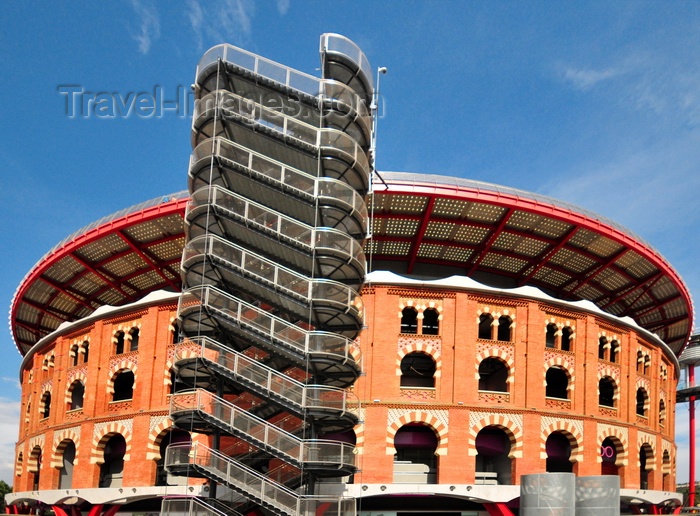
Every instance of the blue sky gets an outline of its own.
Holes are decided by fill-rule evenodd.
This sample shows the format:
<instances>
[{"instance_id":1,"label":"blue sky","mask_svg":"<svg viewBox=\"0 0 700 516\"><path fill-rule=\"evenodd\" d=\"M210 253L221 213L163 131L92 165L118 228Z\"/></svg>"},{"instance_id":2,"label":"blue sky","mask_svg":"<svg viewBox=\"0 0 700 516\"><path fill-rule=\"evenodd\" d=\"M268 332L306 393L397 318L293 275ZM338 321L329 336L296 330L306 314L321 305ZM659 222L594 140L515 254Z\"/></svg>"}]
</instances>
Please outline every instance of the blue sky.
<instances>
[{"instance_id":1,"label":"blue sky","mask_svg":"<svg viewBox=\"0 0 700 516\"><path fill-rule=\"evenodd\" d=\"M441 174L487 181L549 195L607 216L649 241L681 274L696 299L700 293L699 243L700 211L696 202L700 189L700 4L696 2L410 2L402 1L329 3L325 2L223 0L219 2L126 0L111 2L6 2L0 12L0 84L4 93L0 98L0 188L5 199L0 221L4 251L0 257L0 307L8 307L17 285L43 254L70 233L103 216L142 201L186 188L190 122L182 106L176 110L175 100L189 90L198 59L207 48L222 42L231 43L317 76L318 42L321 32L343 33L363 48L373 66L389 68L380 85L384 108L378 131L378 163L379 169ZM5 359L0 365L0 479L11 482L14 441L17 437L19 356L7 330L0 334ZM84 92L82 99L119 99L127 116L108 117L109 112L89 107L70 116L67 90ZM678 481L687 481L687 404L677 411ZM166 110L127 110L132 101L150 96L162 97Z\"/></svg>"}]
</instances>

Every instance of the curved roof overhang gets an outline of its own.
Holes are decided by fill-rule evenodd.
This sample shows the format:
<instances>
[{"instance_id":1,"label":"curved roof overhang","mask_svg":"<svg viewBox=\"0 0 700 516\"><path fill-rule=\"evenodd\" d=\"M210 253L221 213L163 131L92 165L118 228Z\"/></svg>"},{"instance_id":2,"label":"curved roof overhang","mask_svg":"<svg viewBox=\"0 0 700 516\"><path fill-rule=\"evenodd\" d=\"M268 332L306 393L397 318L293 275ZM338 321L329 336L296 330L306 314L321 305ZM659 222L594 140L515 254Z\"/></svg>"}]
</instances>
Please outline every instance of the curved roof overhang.
<instances>
[{"instance_id":1,"label":"curved roof overhang","mask_svg":"<svg viewBox=\"0 0 700 516\"><path fill-rule=\"evenodd\" d=\"M374 186L372 236L365 247L372 270L384 269L425 278L458 273L503 287L532 285L561 300L588 300L613 316L633 318L640 326L660 337L679 356L693 328L693 309L690 295L679 275L656 250L624 228L597 215L550 198L510 188L474 181L434 175L384 172ZM182 192L135 206L101 220L71 235L43 257L21 283L11 304L10 327L18 349L23 355L41 338L56 329L62 322L82 319L103 305L119 306L136 301L153 290L180 290L179 264L184 243L184 215L188 193Z\"/></svg>"},{"instance_id":2,"label":"curved roof overhang","mask_svg":"<svg viewBox=\"0 0 700 516\"><path fill-rule=\"evenodd\" d=\"M184 211L189 198L186 191L175 194L148 201L106 217L70 235L45 255L32 269L23 280L15 293L10 309L10 330L20 353L24 355L39 339L58 328L61 323L85 318L102 305L118 306L137 301L153 290L166 290L179 291L181 287L179 268L184 240Z\"/></svg>"},{"instance_id":3,"label":"curved roof overhang","mask_svg":"<svg viewBox=\"0 0 700 516\"><path fill-rule=\"evenodd\" d=\"M619 317L629 316L644 328L659 336L678 356L689 338L693 325L693 309L691 297L681 278L663 257L648 244L617 224L587 211L547 197L491 184L449 177L404 173L381 173L381 180L374 183L372 237L365 248L376 270L391 262L393 269L406 274L429 275L442 268L482 280L490 278L501 286L535 286L555 297L566 300L589 300L606 312Z\"/></svg>"}]
</instances>

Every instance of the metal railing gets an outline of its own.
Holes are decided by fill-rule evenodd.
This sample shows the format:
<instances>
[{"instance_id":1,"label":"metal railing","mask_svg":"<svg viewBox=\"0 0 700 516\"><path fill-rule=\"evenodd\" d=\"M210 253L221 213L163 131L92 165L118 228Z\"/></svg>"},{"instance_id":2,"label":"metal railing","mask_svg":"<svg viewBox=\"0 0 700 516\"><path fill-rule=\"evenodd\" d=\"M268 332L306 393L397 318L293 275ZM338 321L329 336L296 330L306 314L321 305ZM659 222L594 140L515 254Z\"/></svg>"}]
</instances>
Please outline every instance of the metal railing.
<instances>
[{"instance_id":1,"label":"metal railing","mask_svg":"<svg viewBox=\"0 0 700 516\"><path fill-rule=\"evenodd\" d=\"M195 391L188 391L177 393L171 396L170 405L170 414L197 411L215 419L232 433L243 434L259 448L264 448L283 460L288 460L298 467L324 466L329 469L354 468L355 464L354 446L350 444L331 440L304 440L279 428L268 422L205 390L199 389Z\"/></svg>"},{"instance_id":2,"label":"metal railing","mask_svg":"<svg viewBox=\"0 0 700 516\"><path fill-rule=\"evenodd\" d=\"M291 139L307 146L318 148L342 158L354 167L359 167L363 179L369 177L370 167L366 154L356 140L343 131L331 128L320 128L297 119L225 90L218 90L205 95L195 106L193 117L193 128L204 126L204 120L217 118L221 122L233 120L245 126L263 126L278 134L284 141Z\"/></svg>"},{"instance_id":3,"label":"metal railing","mask_svg":"<svg viewBox=\"0 0 700 516\"><path fill-rule=\"evenodd\" d=\"M183 497L178 498L165 498L162 503L160 513L161 515L170 516L181 516L186 513L189 516L242 516L242 514L216 499L211 498Z\"/></svg>"},{"instance_id":4,"label":"metal railing","mask_svg":"<svg viewBox=\"0 0 700 516\"><path fill-rule=\"evenodd\" d=\"M231 377L238 379L268 393L269 396L281 400L287 405L294 408L298 414L310 409L334 412L338 416L351 413L350 406L357 406L357 400L354 394L350 393L344 389L331 387L323 385L307 385L271 368L260 362L225 346L208 337L199 336L189 339L200 346L199 355L202 359L225 369ZM182 354L179 345L176 349L176 361L188 357L192 349L188 346L184 347L188 353Z\"/></svg>"},{"instance_id":5,"label":"metal railing","mask_svg":"<svg viewBox=\"0 0 700 516\"><path fill-rule=\"evenodd\" d=\"M221 290L211 286L201 285L184 290L179 302L179 309L182 314L188 307L198 308L199 305L205 305L208 309L217 311L223 316L235 321L243 329L254 333L270 341L271 345L282 346L302 355L321 354L328 355L328 359L335 355L338 362L355 362L359 349L351 354L352 339L336 333L316 330L307 330L272 314L264 309L236 298ZM313 363L314 357L308 357Z\"/></svg>"},{"instance_id":6,"label":"metal railing","mask_svg":"<svg viewBox=\"0 0 700 516\"><path fill-rule=\"evenodd\" d=\"M329 279L315 279L296 272L249 250L213 235L203 235L190 240L184 247L182 260L183 266L195 259L203 260L208 256L215 262L221 263L228 269L239 274L246 281L251 281L266 287L273 296L283 295L294 299L310 308L312 304L316 306L332 306L340 312L353 314L361 325L363 313L362 299L357 291L342 283Z\"/></svg>"},{"instance_id":7,"label":"metal railing","mask_svg":"<svg viewBox=\"0 0 700 516\"><path fill-rule=\"evenodd\" d=\"M167 468L179 467L191 465L220 480L231 488L244 492L246 496L275 511L292 516L321 514L342 516L355 513L355 499L326 496L307 496L301 495L283 485L273 481L257 471L244 465L208 446L195 442L196 443L170 445L167 450L165 464Z\"/></svg>"},{"instance_id":8,"label":"metal railing","mask_svg":"<svg viewBox=\"0 0 700 516\"><path fill-rule=\"evenodd\" d=\"M345 232L331 228L322 228L314 227L284 215L261 204L249 200L242 196L217 186L201 188L192 194L186 209L185 219L190 222L190 215L196 208L213 206L226 212L232 218L238 220L246 225L271 236L277 240L289 243L300 248L308 254L325 250L329 252L340 254L349 260L357 261L361 271L365 269L365 260L362 243L352 237Z\"/></svg>"},{"instance_id":9,"label":"metal railing","mask_svg":"<svg viewBox=\"0 0 700 516\"><path fill-rule=\"evenodd\" d=\"M369 116L369 108L353 89L342 83L331 79L323 79L304 73L235 46L228 44L222 44L213 47L207 51L198 63L196 74L196 81L200 82L202 72L220 61L227 63L278 84L286 89L291 89L310 97L338 100L351 107L363 116ZM346 55L350 58L364 56L358 47L352 48L342 42L339 38L348 39L329 34L330 50ZM358 67L365 73L370 68L366 59L359 58ZM368 80L372 81L371 69Z\"/></svg>"},{"instance_id":10,"label":"metal railing","mask_svg":"<svg viewBox=\"0 0 700 516\"><path fill-rule=\"evenodd\" d=\"M215 137L203 141L193 149L190 160L190 175L195 164L201 160L215 156L227 163L242 167L263 177L268 181L272 181L276 188L285 191L293 190L299 196L313 201L317 198L322 201L331 202L336 205L342 204L346 206L345 210L349 216L357 211L359 219L366 219L368 213L366 204L357 191L341 180L325 177L316 177L281 163L224 138L220 137Z\"/></svg>"},{"instance_id":11,"label":"metal railing","mask_svg":"<svg viewBox=\"0 0 700 516\"><path fill-rule=\"evenodd\" d=\"M360 48L353 42L347 38L341 35L333 33L326 33L321 36L320 48L322 53L323 51L344 55L350 60L355 63L364 76L366 83L369 87L368 95L372 94L374 87L373 75L371 67L367 58Z\"/></svg>"}]
</instances>

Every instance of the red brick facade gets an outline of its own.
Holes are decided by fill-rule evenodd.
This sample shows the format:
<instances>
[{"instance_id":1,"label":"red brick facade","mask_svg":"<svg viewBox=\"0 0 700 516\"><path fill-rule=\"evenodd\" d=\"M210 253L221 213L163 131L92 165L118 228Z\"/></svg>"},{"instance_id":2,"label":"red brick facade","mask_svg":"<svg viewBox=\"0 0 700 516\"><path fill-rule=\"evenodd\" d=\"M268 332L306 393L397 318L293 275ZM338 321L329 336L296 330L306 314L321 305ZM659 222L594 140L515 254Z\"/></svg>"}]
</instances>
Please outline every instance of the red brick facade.
<instances>
[{"instance_id":1,"label":"red brick facade","mask_svg":"<svg viewBox=\"0 0 700 516\"><path fill-rule=\"evenodd\" d=\"M649 489L669 491L675 487L674 396L677 370L657 341L642 331L598 314L536 300L454 290L435 290L373 285L363 291L367 327L359 339L365 375L353 387L359 399L362 422L355 431L362 472L356 475L356 483L392 483L395 433L404 425L415 422L431 427L437 437L438 484L473 484L475 480L475 438L484 427L499 427L509 436L514 484L522 474L546 471L546 439L554 431L562 432L571 442L571 460L578 475L596 475L601 473L601 443L609 436L615 441L622 488L639 488L639 449L646 443L653 453L647 462ZM153 305L92 318L44 341L44 345L25 362L22 372L22 418L17 449L15 492L34 491L37 454L41 450L39 490L58 489L63 450L69 439L76 445L72 488L99 487L99 465L104 461L104 446L110 435L122 434L127 444L123 482L125 486L154 486L161 439L172 426L168 416L176 307L172 299ZM413 351L431 356L436 364L433 387L401 387L401 359ZM502 361L508 367L507 392L479 391L479 363L490 356ZM511 320L510 341L478 338L479 317L486 313ZM567 400L545 396L545 373L550 366L565 370L569 378ZM132 400L112 401L115 375L128 368L136 376ZM573 329L569 352L546 345L546 326L550 324ZM598 382L603 375L613 378L618 389L613 408L598 405ZM426 308L438 309L440 316L437 335L423 335L421 314ZM401 333L401 310L409 305L419 312L416 334ZM131 341L125 339L123 353L116 354L116 333L138 328L138 350L130 351ZM71 385L82 380L86 389L82 409L70 410ZM614 361L599 358L601 335L620 344ZM641 385L649 395L645 416L637 415L635 396ZM49 391L52 401L47 418L42 400ZM663 398L665 414L658 413Z\"/></svg>"},{"instance_id":2,"label":"red brick facade","mask_svg":"<svg viewBox=\"0 0 700 516\"><path fill-rule=\"evenodd\" d=\"M365 415L357 443L362 457L360 483L392 483L393 435L406 423L417 422L430 426L438 437L438 483L474 484L477 432L490 425L503 429L510 439L514 484L524 474L546 471L545 439L555 430L565 434L571 443L574 472L580 475L601 475L601 443L608 436L615 441L622 488L639 488L639 449L646 443L654 453L645 463L649 473L649 490L672 490L674 486L674 395L677 370L657 342L647 333L595 313L534 300L455 291L401 288L375 285L364 290L367 328L360 337L365 375L354 386ZM434 388L400 387L400 361L408 348L430 355L436 363ZM497 357L508 366L507 393L479 391L479 364L485 357ZM499 316L506 314L512 321L511 341L478 339L478 317L486 312ZM545 397L545 371L554 366L565 370L569 378L567 400ZM570 351L546 347L546 326L551 323L574 329ZM420 312L428 306L440 306L439 335L422 335ZM613 408L599 406L598 387L601 376L610 376L618 386ZM417 333L401 334L401 309L408 304L419 310ZM599 360L600 337L619 343L619 350L612 363L609 353ZM641 385L649 395L645 416L636 414L636 392ZM650 359L638 368L638 352ZM658 414L662 398L666 414Z\"/></svg>"},{"instance_id":3,"label":"red brick facade","mask_svg":"<svg viewBox=\"0 0 700 516\"><path fill-rule=\"evenodd\" d=\"M62 452L68 441L73 441L76 450L72 488L98 487L100 465L104 460L104 446L111 435L121 434L126 442L123 486L151 486L155 484L156 460L160 459L160 441L173 425L168 417L174 347L173 334L177 305L172 297L169 301L133 310L122 310L102 318L91 317L86 324L75 323L67 333L59 331L55 339L48 338L40 349L24 362L22 372L22 417L20 423L20 435L16 448L15 492L35 491L38 451L41 455L38 490L50 490L59 488L59 472L63 464ZM134 373L133 397L129 400L113 401L115 376L125 369ZM138 328L138 350L131 351L133 341L125 340L123 353L116 354L115 334L121 331L127 333L133 328ZM78 380L85 386L82 408L71 410L71 387ZM48 391L52 394L47 418L45 404L42 399Z\"/></svg>"}]
</instances>

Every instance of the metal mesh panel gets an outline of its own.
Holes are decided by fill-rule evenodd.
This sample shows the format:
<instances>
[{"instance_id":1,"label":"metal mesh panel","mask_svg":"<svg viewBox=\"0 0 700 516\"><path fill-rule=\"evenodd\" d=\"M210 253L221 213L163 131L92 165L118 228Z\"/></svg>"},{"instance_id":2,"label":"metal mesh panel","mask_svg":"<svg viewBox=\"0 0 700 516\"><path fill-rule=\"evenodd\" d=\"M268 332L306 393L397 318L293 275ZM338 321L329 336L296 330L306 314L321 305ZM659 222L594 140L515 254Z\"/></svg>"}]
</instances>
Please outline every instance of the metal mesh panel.
<instances>
[{"instance_id":1,"label":"metal mesh panel","mask_svg":"<svg viewBox=\"0 0 700 516\"><path fill-rule=\"evenodd\" d=\"M564 248L557 251L551 259L551 263L565 267L567 269L579 274L584 272L595 266L596 262L589 258L573 251L569 249Z\"/></svg>"},{"instance_id":2,"label":"metal mesh panel","mask_svg":"<svg viewBox=\"0 0 700 516\"><path fill-rule=\"evenodd\" d=\"M469 202L443 198L437 198L433 207L433 215L437 217L442 217L453 218L464 217L472 203Z\"/></svg>"},{"instance_id":3,"label":"metal mesh panel","mask_svg":"<svg viewBox=\"0 0 700 516\"><path fill-rule=\"evenodd\" d=\"M522 475L520 485L520 515L525 516L576 516L576 479L574 473L547 473L539 474Z\"/></svg>"},{"instance_id":4,"label":"metal mesh panel","mask_svg":"<svg viewBox=\"0 0 700 516\"><path fill-rule=\"evenodd\" d=\"M93 263L97 263L108 257L120 252L128 249L128 245L121 238L114 234L110 234L99 240L81 247L80 249L75 251L75 254L86 261Z\"/></svg>"},{"instance_id":5,"label":"metal mesh panel","mask_svg":"<svg viewBox=\"0 0 700 516\"><path fill-rule=\"evenodd\" d=\"M444 246L432 244L428 244L422 243L419 248L418 253L418 257L429 258L438 258L441 256Z\"/></svg>"},{"instance_id":6,"label":"metal mesh panel","mask_svg":"<svg viewBox=\"0 0 700 516\"><path fill-rule=\"evenodd\" d=\"M625 253L616 261L616 265L622 269L626 270L627 273L636 278L639 279L651 276L658 273L658 269L649 262L634 251L630 250Z\"/></svg>"},{"instance_id":7,"label":"metal mesh panel","mask_svg":"<svg viewBox=\"0 0 700 516\"><path fill-rule=\"evenodd\" d=\"M596 476L580 477L576 479L576 516L616 516L620 514L620 478L615 475L608 475L604 476Z\"/></svg>"},{"instance_id":8,"label":"metal mesh panel","mask_svg":"<svg viewBox=\"0 0 700 516\"><path fill-rule=\"evenodd\" d=\"M437 222L433 222L435 221L429 223L425 234L426 238L446 240L450 239L458 227L457 223Z\"/></svg>"},{"instance_id":9,"label":"metal mesh panel","mask_svg":"<svg viewBox=\"0 0 700 516\"><path fill-rule=\"evenodd\" d=\"M477 245L485 241L489 234L489 230L485 228L475 227L474 226L462 225L458 229L453 238L453 241L458 242Z\"/></svg>"},{"instance_id":10,"label":"metal mesh panel","mask_svg":"<svg viewBox=\"0 0 700 516\"><path fill-rule=\"evenodd\" d=\"M170 216L152 220L145 223L141 223L125 229L124 232L132 241L141 243L148 242L170 235L178 234L184 232L184 220L178 215L170 215Z\"/></svg>"},{"instance_id":11,"label":"metal mesh panel","mask_svg":"<svg viewBox=\"0 0 700 516\"><path fill-rule=\"evenodd\" d=\"M80 264L71 256L66 256L54 264L45 271L44 275L58 283L64 283L80 272L84 270L84 267Z\"/></svg>"}]
</instances>

